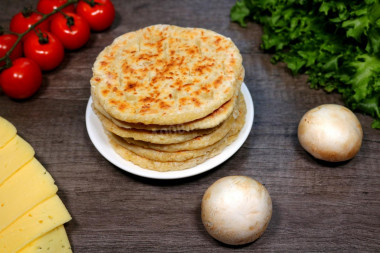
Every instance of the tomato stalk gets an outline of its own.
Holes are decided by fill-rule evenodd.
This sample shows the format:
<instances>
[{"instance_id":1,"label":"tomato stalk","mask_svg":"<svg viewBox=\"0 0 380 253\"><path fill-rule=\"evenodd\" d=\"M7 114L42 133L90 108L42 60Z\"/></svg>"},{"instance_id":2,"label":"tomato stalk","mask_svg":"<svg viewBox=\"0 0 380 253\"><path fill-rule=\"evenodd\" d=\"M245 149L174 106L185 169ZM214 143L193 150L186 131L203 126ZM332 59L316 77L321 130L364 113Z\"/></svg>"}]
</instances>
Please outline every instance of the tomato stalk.
<instances>
[{"instance_id":1,"label":"tomato stalk","mask_svg":"<svg viewBox=\"0 0 380 253\"><path fill-rule=\"evenodd\" d=\"M67 0L67 2L53 10L53 11L47 14L44 14L42 18L32 25L24 32L20 34L14 34L18 36L18 37L16 41L10 49L4 56L0 58L0 62L4 60L6 64L4 66L0 67L0 71L11 66L11 62L10 55L11 54L22 39L27 33L33 30L40 24L46 20L51 16L59 12L66 7L72 4L78 3L80 1L78 0Z\"/></svg>"},{"instance_id":2,"label":"tomato stalk","mask_svg":"<svg viewBox=\"0 0 380 253\"><path fill-rule=\"evenodd\" d=\"M74 18L68 15L62 11L58 11L65 17L66 20L66 23L70 30L71 30L71 26L75 25Z\"/></svg>"},{"instance_id":3,"label":"tomato stalk","mask_svg":"<svg viewBox=\"0 0 380 253\"><path fill-rule=\"evenodd\" d=\"M50 43L49 42L48 35L45 33L41 31L37 32L36 30L36 35L38 36L38 40L41 45L44 44Z\"/></svg>"},{"instance_id":4,"label":"tomato stalk","mask_svg":"<svg viewBox=\"0 0 380 253\"><path fill-rule=\"evenodd\" d=\"M21 14L25 17L29 17L31 16L33 12L33 8L31 7L24 7L24 8L21 13L23 13Z\"/></svg>"},{"instance_id":5,"label":"tomato stalk","mask_svg":"<svg viewBox=\"0 0 380 253\"><path fill-rule=\"evenodd\" d=\"M91 6L92 8L96 5L103 5L100 3L96 2L93 0L82 0Z\"/></svg>"}]
</instances>

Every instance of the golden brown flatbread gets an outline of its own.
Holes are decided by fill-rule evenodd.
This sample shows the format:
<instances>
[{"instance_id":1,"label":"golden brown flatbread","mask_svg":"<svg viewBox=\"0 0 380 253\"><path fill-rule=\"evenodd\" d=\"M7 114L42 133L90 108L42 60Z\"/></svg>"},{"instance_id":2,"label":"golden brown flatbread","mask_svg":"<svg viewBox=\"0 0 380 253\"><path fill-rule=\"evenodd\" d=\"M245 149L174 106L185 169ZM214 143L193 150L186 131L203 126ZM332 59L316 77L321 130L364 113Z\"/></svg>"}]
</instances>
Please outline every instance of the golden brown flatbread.
<instances>
[{"instance_id":1,"label":"golden brown flatbread","mask_svg":"<svg viewBox=\"0 0 380 253\"><path fill-rule=\"evenodd\" d=\"M130 138L147 142L159 144L170 144L184 142L203 135L208 134L216 130L217 128L206 129L190 131L191 132L181 131L174 132L172 131L152 131L137 129L128 129L120 127L116 125L110 120L103 115L93 107L92 108L93 110L98 117L102 124L105 129L121 137L126 138Z\"/></svg>"},{"instance_id":2,"label":"golden brown flatbread","mask_svg":"<svg viewBox=\"0 0 380 253\"><path fill-rule=\"evenodd\" d=\"M107 113L112 117L125 122L134 123L165 125L181 124L202 118L210 114L232 98L241 83L238 79L242 69L242 58L237 47L230 39L209 30L198 28L185 28L169 25L155 25L125 34L115 39L113 43L102 51L97 58L93 68L93 76L91 80L92 97L96 97Z\"/></svg>"},{"instance_id":3,"label":"golden brown flatbread","mask_svg":"<svg viewBox=\"0 0 380 253\"><path fill-rule=\"evenodd\" d=\"M200 156L197 152L197 156L187 156L191 159L180 159L181 161L176 160L174 161L162 161L161 158L165 156L164 152L157 153L153 157L161 160L156 160L147 158L132 151L124 145L125 143L122 139L108 132L108 135L110 139L110 143L118 154L125 159L143 168L164 172L165 171L173 171L187 169L195 166L202 163L208 159L217 155L223 151L225 147L229 145L237 138L240 131L243 127L245 122L246 108L245 103L243 109L239 112L239 116L235 122L234 128L230 130L228 134L218 142L212 146L212 148L205 148ZM195 154L190 151L185 151L183 152L173 152L180 157L184 157L188 154ZM173 153L168 156L164 159L168 160L167 157L174 157Z\"/></svg>"},{"instance_id":4,"label":"golden brown flatbread","mask_svg":"<svg viewBox=\"0 0 380 253\"><path fill-rule=\"evenodd\" d=\"M234 112L228 119L223 122L221 126L214 131L209 134L203 135L187 141L179 143L169 144L156 144L142 141L138 141L131 138L127 138L123 139L128 143L145 148L159 151L172 152L180 151L195 150L204 148L208 146L212 145L220 140L227 135L237 122L239 114L239 110L244 111L245 104L244 99L242 93L239 96L238 106L234 107Z\"/></svg>"},{"instance_id":5,"label":"golden brown flatbread","mask_svg":"<svg viewBox=\"0 0 380 253\"><path fill-rule=\"evenodd\" d=\"M203 118L181 124L171 125L160 125L152 124L148 125L139 123L131 123L122 121L114 118L105 111L103 107L95 96L93 98L93 102L96 109L118 126L124 128L128 128L141 129L153 131L177 131L181 130L188 131L200 129L204 129L216 127L228 118L231 114L237 102L237 98L240 90L241 84L239 84L235 94L232 98L210 114ZM238 81L242 83L244 76L244 68Z\"/></svg>"}]
</instances>

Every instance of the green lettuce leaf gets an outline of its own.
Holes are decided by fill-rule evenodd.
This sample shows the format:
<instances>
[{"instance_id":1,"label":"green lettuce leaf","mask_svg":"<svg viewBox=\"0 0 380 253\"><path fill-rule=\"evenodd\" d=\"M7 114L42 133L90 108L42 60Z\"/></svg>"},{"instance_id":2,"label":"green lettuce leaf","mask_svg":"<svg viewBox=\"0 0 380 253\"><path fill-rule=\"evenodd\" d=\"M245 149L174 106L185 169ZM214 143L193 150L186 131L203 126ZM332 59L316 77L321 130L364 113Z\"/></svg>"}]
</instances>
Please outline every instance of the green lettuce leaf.
<instances>
[{"instance_id":1,"label":"green lettuce leaf","mask_svg":"<svg viewBox=\"0 0 380 253\"><path fill-rule=\"evenodd\" d=\"M240 0L230 9L231 20L236 22L245 27L249 19L259 23L263 26L263 31L261 49L273 54L272 63L285 62L294 75L304 73L308 75L310 87L316 89L321 88L328 92L337 92L341 94L347 106L354 110L360 111L373 117L374 119L372 127L380 129L380 5L379 0L295 0Z\"/></svg>"}]
</instances>

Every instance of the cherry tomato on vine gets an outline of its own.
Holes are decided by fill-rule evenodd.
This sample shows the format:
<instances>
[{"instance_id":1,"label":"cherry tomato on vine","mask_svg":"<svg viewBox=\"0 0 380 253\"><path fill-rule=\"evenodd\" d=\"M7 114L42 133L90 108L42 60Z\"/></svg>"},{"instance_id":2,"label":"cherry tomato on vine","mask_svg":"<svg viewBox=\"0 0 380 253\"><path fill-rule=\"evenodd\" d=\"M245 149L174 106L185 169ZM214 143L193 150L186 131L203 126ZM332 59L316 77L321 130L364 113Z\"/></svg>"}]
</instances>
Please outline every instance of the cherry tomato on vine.
<instances>
[{"instance_id":1,"label":"cherry tomato on vine","mask_svg":"<svg viewBox=\"0 0 380 253\"><path fill-rule=\"evenodd\" d=\"M33 33L25 40L24 45L24 51L25 57L33 60L40 66L41 70L47 71L58 67L64 58L64 48L61 42L52 34L48 32L41 32L37 33Z\"/></svg>"},{"instance_id":2,"label":"cherry tomato on vine","mask_svg":"<svg viewBox=\"0 0 380 253\"><path fill-rule=\"evenodd\" d=\"M13 61L12 66L2 71L0 78L0 84L2 89L5 94L12 98L19 99L23 99L27 98L31 96L38 90L41 85L42 81L42 74L40 69L37 63L32 60L27 58L22 57Z\"/></svg>"},{"instance_id":3,"label":"cherry tomato on vine","mask_svg":"<svg viewBox=\"0 0 380 253\"><path fill-rule=\"evenodd\" d=\"M90 37L90 28L86 20L82 17L74 13L66 13L65 15L61 14L58 15L52 19L50 26L51 33L53 33L62 43L65 48L71 50L79 49L86 44Z\"/></svg>"},{"instance_id":4,"label":"cherry tomato on vine","mask_svg":"<svg viewBox=\"0 0 380 253\"><path fill-rule=\"evenodd\" d=\"M38 4L37 5L37 10L42 13L47 14L51 12L55 9L59 7L67 2L67 0L39 0ZM61 11L65 12L74 12L75 10L74 4L73 4L66 7Z\"/></svg>"},{"instance_id":5,"label":"cherry tomato on vine","mask_svg":"<svg viewBox=\"0 0 380 253\"><path fill-rule=\"evenodd\" d=\"M42 15L37 13L30 10L25 10L23 11L18 13L12 17L10 24L10 31L14 32L19 34L24 32L31 26L37 22L42 18ZM44 21L36 27L36 30L47 31L48 31L49 27L49 24L45 21ZM31 33L30 31L26 36L24 36L22 40L24 41Z\"/></svg>"},{"instance_id":6,"label":"cherry tomato on vine","mask_svg":"<svg viewBox=\"0 0 380 253\"><path fill-rule=\"evenodd\" d=\"M93 31L102 31L106 29L111 26L115 17L115 8L110 0L89 0L90 3L83 1L79 1L76 8L76 12L87 20L90 26Z\"/></svg>"},{"instance_id":7,"label":"cherry tomato on vine","mask_svg":"<svg viewBox=\"0 0 380 253\"><path fill-rule=\"evenodd\" d=\"M17 36L12 34L2 34L4 35L0 35L0 58L1 58L9 51L16 41L17 40ZM22 56L22 46L20 42L15 48L10 55L10 59L13 60ZM1 61L0 63L0 67L3 66L4 66L5 62L6 61Z\"/></svg>"}]
</instances>

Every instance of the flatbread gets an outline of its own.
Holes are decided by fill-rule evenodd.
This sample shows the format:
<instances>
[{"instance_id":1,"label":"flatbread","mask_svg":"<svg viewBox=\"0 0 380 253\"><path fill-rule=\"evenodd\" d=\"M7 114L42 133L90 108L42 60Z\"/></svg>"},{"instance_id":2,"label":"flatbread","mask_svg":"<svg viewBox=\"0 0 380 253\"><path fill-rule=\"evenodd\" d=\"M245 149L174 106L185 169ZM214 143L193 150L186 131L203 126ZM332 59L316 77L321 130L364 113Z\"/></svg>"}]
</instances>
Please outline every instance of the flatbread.
<instances>
[{"instance_id":1,"label":"flatbread","mask_svg":"<svg viewBox=\"0 0 380 253\"><path fill-rule=\"evenodd\" d=\"M159 151L152 149L143 147L128 143L123 139L119 137L114 135L113 137L122 147L127 149L138 155L148 159L163 162L181 162L201 156L209 153L213 150L218 148L220 146L225 142L225 137L213 144L207 146L203 148L192 150L183 150L172 152ZM237 133L241 128L244 123L240 118L245 118L245 114L242 109L241 114L239 109L238 120L235 121L232 128L227 134L227 136L233 135ZM245 108L244 100L242 98L243 104L241 109Z\"/></svg>"},{"instance_id":2,"label":"flatbread","mask_svg":"<svg viewBox=\"0 0 380 253\"><path fill-rule=\"evenodd\" d=\"M236 123L236 119L238 118L239 114L239 106L241 111L242 111L245 106L244 100L241 101L242 97L244 99L242 94L240 94L238 104L234 109L234 113L226 120L221 124L223 124L210 134L204 135L181 143L171 144L155 144L141 141L137 141L133 139L129 138L124 139L127 143L142 147L159 151L173 152L180 151L192 150L201 149L206 147L212 145L220 140L227 135L227 134Z\"/></svg>"},{"instance_id":3,"label":"flatbread","mask_svg":"<svg viewBox=\"0 0 380 253\"><path fill-rule=\"evenodd\" d=\"M224 148L231 144L238 136L238 134L226 137L225 141L218 147L207 154L186 161L180 162L162 162L151 160L135 154L127 149L123 148L118 142L111 138L110 142L116 152L122 157L126 160L130 161L135 164L143 168L157 171L162 172L173 171L177 171L191 168L196 166L217 155L222 152Z\"/></svg>"},{"instance_id":4,"label":"flatbread","mask_svg":"<svg viewBox=\"0 0 380 253\"><path fill-rule=\"evenodd\" d=\"M237 102L237 98L240 90L241 84L244 78L244 68L238 80L241 83L236 87L240 88L236 90L236 95L213 112L205 117L197 120L181 124L171 125L160 125L152 124L148 125L139 123L131 123L118 120L112 117L105 111L103 107L97 99L95 95L93 98L93 102L96 109L109 119L115 124L120 127L126 128L143 129L153 131L176 131L180 130L187 131L202 129L212 128L217 126L228 118L231 114Z\"/></svg>"},{"instance_id":5,"label":"flatbread","mask_svg":"<svg viewBox=\"0 0 380 253\"><path fill-rule=\"evenodd\" d=\"M121 137L126 138L130 138L147 142L159 144L169 144L178 143L190 140L197 137L209 134L217 129L217 127L209 129L196 130L188 132L184 131L179 131L175 132L171 131L152 131L136 129L128 129L122 128L116 125L110 120L99 112L93 105L92 107L93 110L98 117L102 124L105 129Z\"/></svg>"},{"instance_id":6,"label":"flatbread","mask_svg":"<svg viewBox=\"0 0 380 253\"><path fill-rule=\"evenodd\" d=\"M115 135L109 134L110 143L118 154L125 159L143 168L164 172L165 171L171 171L182 170L190 168L202 163L208 159L217 155L220 153L238 137L240 131L244 125L245 121L246 107L245 110L240 114L244 117L238 117L236 128L232 130L220 141L212 149L208 149L203 155L194 157L194 158L183 161L173 161L165 162L153 160L146 158L135 153L124 147L122 143L119 138L115 138Z\"/></svg>"},{"instance_id":7,"label":"flatbread","mask_svg":"<svg viewBox=\"0 0 380 253\"><path fill-rule=\"evenodd\" d=\"M166 125L182 124L202 118L210 114L232 98L239 84L238 79L242 69L242 58L238 49L230 39L209 30L198 28L185 28L169 25L154 25L134 32L127 33L117 38L99 54L94 64L91 82L92 95L96 97L107 113L114 118L125 122L136 123Z\"/></svg>"}]
</instances>

